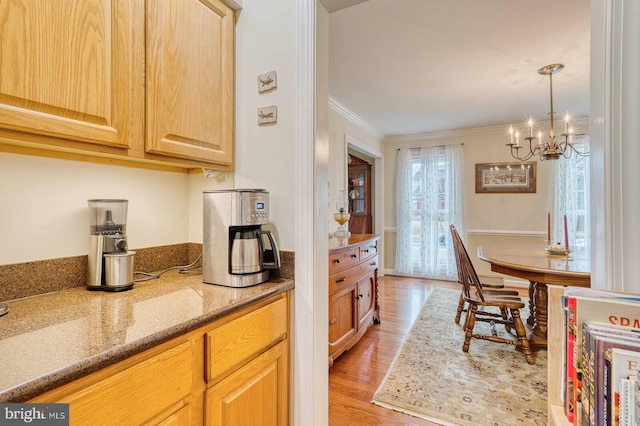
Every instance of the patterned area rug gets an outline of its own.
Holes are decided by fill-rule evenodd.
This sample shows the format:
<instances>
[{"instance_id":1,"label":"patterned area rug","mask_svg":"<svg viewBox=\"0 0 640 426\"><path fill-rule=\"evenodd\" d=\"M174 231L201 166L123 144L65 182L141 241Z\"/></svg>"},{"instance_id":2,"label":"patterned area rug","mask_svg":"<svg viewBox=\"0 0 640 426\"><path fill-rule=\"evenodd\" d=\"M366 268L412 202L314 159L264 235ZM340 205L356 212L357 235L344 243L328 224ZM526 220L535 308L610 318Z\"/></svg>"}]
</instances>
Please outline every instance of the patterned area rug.
<instances>
[{"instance_id":1,"label":"patterned area rug","mask_svg":"<svg viewBox=\"0 0 640 426\"><path fill-rule=\"evenodd\" d=\"M383 381L373 397L374 404L402 412L443 425L480 426L523 425L547 425L547 355L545 350L534 353L535 365L527 364L522 354L516 351L514 346L472 339L468 354L462 351L464 336L462 325L455 324L454 320L459 291L448 289L436 289L431 295L414 323ZM477 322L475 330L484 334L490 334L490 324ZM497 333L507 336L504 327L497 323ZM524 322L529 313L524 308L521 312Z\"/></svg>"}]
</instances>

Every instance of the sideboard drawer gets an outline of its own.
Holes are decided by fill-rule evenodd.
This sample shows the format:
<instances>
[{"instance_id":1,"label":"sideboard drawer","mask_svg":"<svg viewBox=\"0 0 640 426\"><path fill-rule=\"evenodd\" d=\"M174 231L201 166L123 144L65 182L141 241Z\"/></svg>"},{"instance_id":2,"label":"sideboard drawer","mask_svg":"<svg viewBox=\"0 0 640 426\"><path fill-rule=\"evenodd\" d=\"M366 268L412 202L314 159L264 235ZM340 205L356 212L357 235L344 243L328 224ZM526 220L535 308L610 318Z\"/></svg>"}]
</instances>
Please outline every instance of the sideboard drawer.
<instances>
[{"instance_id":1,"label":"sideboard drawer","mask_svg":"<svg viewBox=\"0 0 640 426\"><path fill-rule=\"evenodd\" d=\"M329 257L329 276L335 273L346 269L358 263L359 261L359 247L350 247L340 250L330 252Z\"/></svg>"},{"instance_id":2,"label":"sideboard drawer","mask_svg":"<svg viewBox=\"0 0 640 426\"><path fill-rule=\"evenodd\" d=\"M206 334L206 350L207 382L217 382L227 373L257 356L278 342L287 338L288 321L287 310L287 300L283 298L261 308L213 330Z\"/></svg>"},{"instance_id":3,"label":"sideboard drawer","mask_svg":"<svg viewBox=\"0 0 640 426\"><path fill-rule=\"evenodd\" d=\"M354 283L360 280L370 272L378 267L378 258L376 256L354 266L348 269L329 276L329 293L333 293L343 287Z\"/></svg>"},{"instance_id":4,"label":"sideboard drawer","mask_svg":"<svg viewBox=\"0 0 640 426\"><path fill-rule=\"evenodd\" d=\"M359 246L359 252L360 260L363 260L375 255L378 253L377 241L374 241L370 243L365 245Z\"/></svg>"}]
</instances>

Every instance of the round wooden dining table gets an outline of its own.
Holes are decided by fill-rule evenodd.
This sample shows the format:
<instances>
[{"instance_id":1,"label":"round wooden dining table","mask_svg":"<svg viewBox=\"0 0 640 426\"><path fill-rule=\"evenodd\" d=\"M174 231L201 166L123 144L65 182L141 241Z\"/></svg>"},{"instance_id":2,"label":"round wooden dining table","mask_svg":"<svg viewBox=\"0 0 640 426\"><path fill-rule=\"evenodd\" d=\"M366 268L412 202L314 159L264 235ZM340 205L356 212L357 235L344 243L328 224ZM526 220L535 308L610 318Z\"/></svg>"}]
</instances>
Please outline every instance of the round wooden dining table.
<instances>
[{"instance_id":1,"label":"round wooden dining table","mask_svg":"<svg viewBox=\"0 0 640 426\"><path fill-rule=\"evenodd\" d=\"M532 328L530 343L535 347L546 347L547 339L547 305L548 299L547 284L566 286L590 287L591 275L590 271L591 265L589 252L585 249L577 249L571 252L569 256L550 254L545 251L545 247L540 245L511 243L479 246L477 250L478 258L489 263L491 267L491 271L529 280L529 317L527 321Z\"/></svg>"}]
</instances>

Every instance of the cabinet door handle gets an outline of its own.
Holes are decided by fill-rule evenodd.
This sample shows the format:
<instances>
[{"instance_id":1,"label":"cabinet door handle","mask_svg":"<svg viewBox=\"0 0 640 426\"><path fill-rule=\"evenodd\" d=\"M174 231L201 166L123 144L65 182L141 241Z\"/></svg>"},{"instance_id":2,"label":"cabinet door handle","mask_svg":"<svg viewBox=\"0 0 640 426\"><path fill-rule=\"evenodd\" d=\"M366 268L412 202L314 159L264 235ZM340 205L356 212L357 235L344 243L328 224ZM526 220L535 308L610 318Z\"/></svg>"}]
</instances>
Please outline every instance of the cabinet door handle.
<instances>
[{"instance_id":1,"label":"cabinet door handle","mask_svg":"<svg viewBox=\"0 0 640 426\"><path fill-rule=\"evenodd\" d=\"M370 266L376 266L376 262L372 262L371 261Z\"/></svg>"},{"instance_id":2,"label":"cabinet door handle","mask_svg":"<svg viewBox=\"0 0 640 426\"><path fill-rule=\"evenodd\" d=\"M340 259L338 258L337 258L332 261L337 264L341 263L340 262Z\"/></svg>"},{"instance_id":3,"label":"cabinet door handle","mask_svg":"<svg viewBox=\"0 0 640 426\"><path fill-rule=\"evenodd\" d=\"M367 253L369 252L369 249L365 249L364 252Z\"/></svg>"},{"instance_id":4,"label":"cabinet door handle","mask_svg":"<svg viewBox=\"0 0 640 426\"><path fill-rule=\"evenodd\" d=\"M341 283L345 281L346 281L346 277L342 277L342 278L335 281L337 283L335 284Z\"/></svg>"},{"instance_id":5,"label":"cabinet door handle","mask_svg":"<svg viewBox=\"0 0 640 426\"><path fill-rule=\"evenodd\" d=\"M332 325L336 323L337 321L337 317L336 319L335 317L331 319L329 323L329 325Z\"/></svg>"},{"instance_id":6,"label":"cabinet door handle","mask_svg":"<svg viewBox=\"0 0 640 426\"><path fill-rule=\"evenodd\" d=\"M357 254L352 254L351 257L353 258L357 258Z\"/></svg>"}]
</instances>

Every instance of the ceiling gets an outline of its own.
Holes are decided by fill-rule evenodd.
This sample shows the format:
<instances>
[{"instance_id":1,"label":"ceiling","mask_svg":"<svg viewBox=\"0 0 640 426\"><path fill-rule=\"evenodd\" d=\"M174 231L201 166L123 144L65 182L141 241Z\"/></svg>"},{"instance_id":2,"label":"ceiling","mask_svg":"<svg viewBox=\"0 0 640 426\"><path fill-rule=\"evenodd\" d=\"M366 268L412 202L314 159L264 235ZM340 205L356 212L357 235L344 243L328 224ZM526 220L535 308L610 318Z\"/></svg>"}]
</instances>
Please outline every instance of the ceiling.
<instances>
[{"instance_id":1,"label":"ceiling","mask_svg":"<svg viewBox=\"0 0 640 426\"><path fill-rule=\"evenodd\" d=\"M550 108L548 76L539 75L537 71L542 66L561 62L566 66L562 72L553 75L554 109L559 117L568 112L575 116L587 117L589 112L590 0L320 0L329 13L329 93L331 97L387 136L414 134L524 122L529 116L546 121Z\"/></svg>"}]
</instances>

